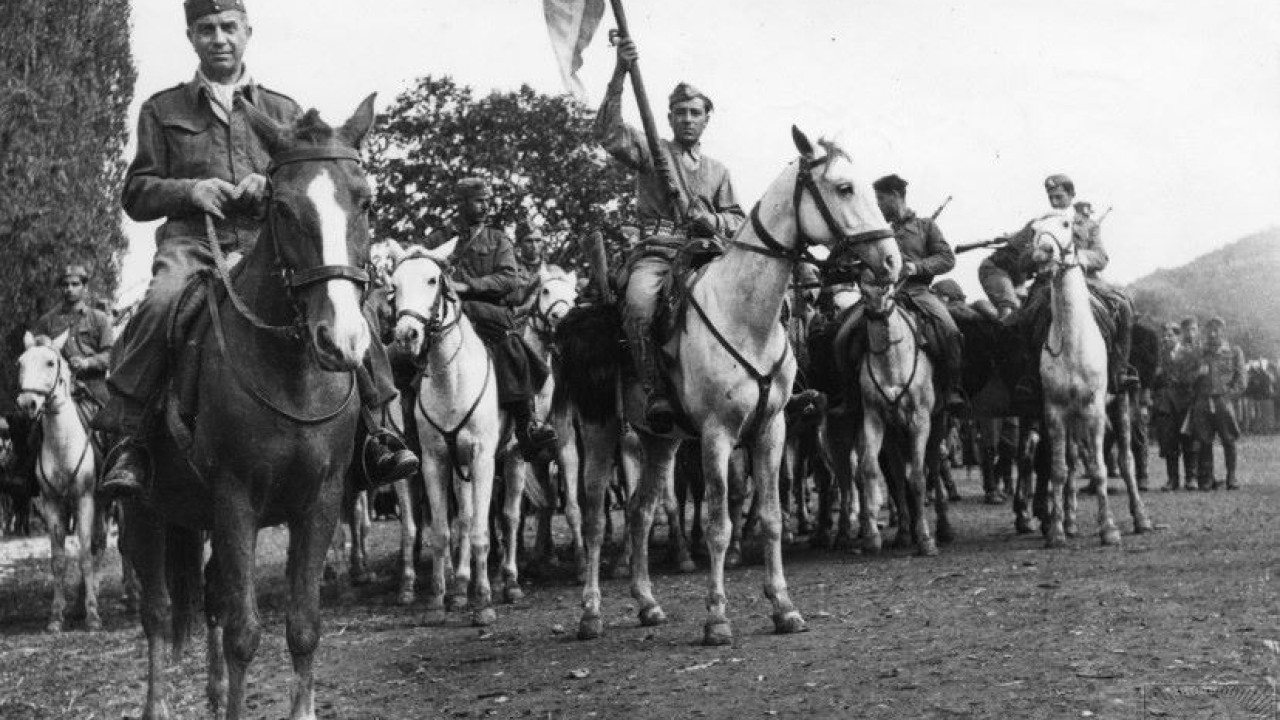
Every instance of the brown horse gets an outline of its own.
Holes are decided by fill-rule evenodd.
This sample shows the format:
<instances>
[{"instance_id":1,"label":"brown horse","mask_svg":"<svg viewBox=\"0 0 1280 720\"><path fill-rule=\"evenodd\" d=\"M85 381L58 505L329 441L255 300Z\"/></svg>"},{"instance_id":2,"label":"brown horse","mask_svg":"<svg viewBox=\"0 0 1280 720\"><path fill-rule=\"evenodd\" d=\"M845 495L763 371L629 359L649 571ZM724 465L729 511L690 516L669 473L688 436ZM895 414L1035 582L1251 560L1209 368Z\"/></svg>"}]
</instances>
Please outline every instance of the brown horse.
<instances>
[{"instance_id":1,"label":"brown horse","mask_svg":"<svg viewBox=\"0 0 1280 720\"><path fill-rule=\"evenodd\" d=\"M209 533L213 548L204 595L208 627L208 697L214 713L232 719L244 716L248 667L258 649L262 630L256 601L255 560L258 530L285 522L289 530L286 636L295 675L290 719L315 719L313 658L319 641L319 586L325 555L337 522L360 411L354 375L372 339L360 309L361 292L367 283L370 187L356 151L374 121L372 95L341 128L330 128L313 109L289 128L256 114L252 122L271 153L271 194L265 226L258 241L209 304L209 345L199 362L199 393L189 453L168 437L153 444L156 480L149 501L130 503L125 542L143 585L142 621L149 648L148 692L142 718L168 718L165 643L181 652L202 593L200 568L203 533Z\"/></svg>"}]
</instances>

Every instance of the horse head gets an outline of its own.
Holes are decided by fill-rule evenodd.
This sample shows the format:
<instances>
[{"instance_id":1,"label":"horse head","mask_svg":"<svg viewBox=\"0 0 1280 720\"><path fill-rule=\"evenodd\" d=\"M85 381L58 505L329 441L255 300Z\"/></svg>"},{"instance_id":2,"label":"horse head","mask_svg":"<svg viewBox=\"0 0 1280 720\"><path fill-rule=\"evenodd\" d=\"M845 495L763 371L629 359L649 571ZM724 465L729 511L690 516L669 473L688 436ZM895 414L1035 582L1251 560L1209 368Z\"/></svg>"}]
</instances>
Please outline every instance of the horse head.
<instances>
[{"instance_id":1,"label":"horse head","mask_svg":"<svg viewBox=\"0 0 1280 720\"><path fill-rule=\"evenodd\" d=\"M415 358L425 354L434 340L446 330L456 324L459 318L457 305L448 301L457 299L448 278L448 260L458 242L454 239L434 249L415 247L407 250L393 241L388 241L392 263L391 279L396 315L395 340Z\"/></svg>"},{"instance_id":2,"label":"horse head","mask_svg":"<svg viewBox=\"0 0 1280 720\"><path fill-rule=\"evenodd\" d=\"M903 264L893 232L878 207L870 182L848 152L833 141L820 138L817 144L824 151L820 155L805 134L793 125L793 141L801 156L795 165L797 173L794 196L797 230L801 241L829 246L835 254L851 251L864 266L870 269L878 276L897 281Z\"/></svg>"},{"instance_id":3,"label":"horse head","mask_svg":"<svg viewBox=\"0 0 1280 720\"><path fill-rule=\"evenodd\" d=\"M1069 209L1064 211L1055 211L1042 216L1030 223L1033 235L1032 258L1038 272L1048 272L1059 274L1063 271L1080 265L1073 237L1074 213Z\"/></svg>"},{"instance_id":4,"label":"horse head","mask_svg":"<svg viewBox=\"0 0 1280 720\"><path fill-rule=\"evenodd\" d=\"M36 418L59 399L70 394L71 369L62 357L62 349L69 336L67 331L53 339L43 336L35 337L28 331L24 336L25 350L18 359L20 391L16 401L19 409L31 418Z\"/></svg>"},{"instance_id":5,"label":"horse head","mask_svg":"<svg viewBox=\"0 0 1280 720\"><path fill-rule=\"evenodd\" d=\"M866 312L869 317L878 318L886 317L894 311L897 303L896 295L898 288L898 283L888 278L876 274L870 268L866 268L859 274L858 285Z\"/></svg>"},{"instance_id":6,"label":"horse head","mask_svg":"<svg viewBox=\"0 0 1280 720\"><path fill-rule=\"evenodd\" d=\"M530 321L538 332L551 335L562 319L576 304L578 292L578 279L576 271L567 271L555 265L544 265L539 269L537 290L530 316Z\"/></svg>"},{"instance_id":7,"label":"horse head","mask_svg":"<svg viewBox=\"0 0 1280 720\"><path fill-rule=\"evenodd\" d=\"M362 362L371 341L370 329L361 312L362 292L369 281L369 221L372 187L360 164L359 148L374 122L373 95L368 96L341 128L330 127L311 109L292 126L281 126L257 111L248 112L252 123L264 140L272 158L268 172L271 188L266 229L278 262L306 326L311 345L321 366L330 370L352 370Z\"/></svg>"}]
</instances>

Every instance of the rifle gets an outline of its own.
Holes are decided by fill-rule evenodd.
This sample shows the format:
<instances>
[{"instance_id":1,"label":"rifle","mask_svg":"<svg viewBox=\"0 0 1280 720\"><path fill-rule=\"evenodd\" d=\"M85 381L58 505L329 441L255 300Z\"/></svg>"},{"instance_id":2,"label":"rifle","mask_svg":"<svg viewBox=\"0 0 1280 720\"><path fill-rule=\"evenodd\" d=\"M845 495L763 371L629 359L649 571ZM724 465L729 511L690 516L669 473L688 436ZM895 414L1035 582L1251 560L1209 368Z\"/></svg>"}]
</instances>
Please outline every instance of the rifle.
<instances>
[{"instance_id":1,"label":"rifle","mask_svg":"<svg viewBox=\"0 0 1280 720\"><path fill-rule=\"evenodd\" d=\"M962 244L958 244L954 249L954 253L958 254L984 248L1001 246L1007 243L1009 239L1007 236L1001 236L993 239Z\"/></svg>"},{"instance_id":2,"label":"rifle","mask_svg":"<svg viewBox=\"0 0 1280 720\"><path fill-rule=\"evenodd\" d=\"M657 128L637 61L631 63L628 71L630 75L647 142L654 166L654 170L663 178L667 188L668 199L678 226L683 220L681 206L682 193L676 184L668 166L667 158L660 145ZM629 39L630 35L622 0L610 0L618 28L610 34L611 39Z\"/></svg>"},{"instance_id":3,"label":"rifle","mask_svg":"<svg viewBox=\"0 0 1280 720\"><path fill-rule=\"evenodd\" d=\"M948 195L937 209L932 214L930 217L931 222L936 220L952 200L952 196Z\"/></svg>"},{"instance_id":4,"label":"rifle","mask_svg":"<svg viewBox=\"0 0 1280 720\"><path fill-rule=\"evenodd\" d=\"M1103 224L1102 223L1111 212L1114 206L1109 206L1098 218L1095 222L1099 225Z\"/></svg>"}]
</instances>

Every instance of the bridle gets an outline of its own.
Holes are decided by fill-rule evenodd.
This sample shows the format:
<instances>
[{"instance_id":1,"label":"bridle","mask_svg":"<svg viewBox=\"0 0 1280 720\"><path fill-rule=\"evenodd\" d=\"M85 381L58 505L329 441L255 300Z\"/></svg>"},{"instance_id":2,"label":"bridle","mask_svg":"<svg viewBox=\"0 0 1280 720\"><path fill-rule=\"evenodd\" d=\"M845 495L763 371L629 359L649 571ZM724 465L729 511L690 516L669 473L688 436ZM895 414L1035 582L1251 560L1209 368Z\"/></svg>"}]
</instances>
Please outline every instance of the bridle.
<instances>
[{"instance_id":1,"label":"bridle","mask_svg":"<svg viewBox=\"0 0 1280 720\"><path fill-rule=\"evenodd\" d=\"M529 313L529 325L540 337L549 344L555 333L555 328L553 323L552 314L556 309L562 306L567 310L572 308L572 302L563 298L557 299L544 308L539 297L535 297L533 305ZM568 284L568 279L560 277L550 277L540 281L537 291L539 295L549 282L557 281Z\"/></svg>"},{"instance_id":2,"label":"bridle","mask_svg":"<svg viewBox=\"0 0 1280 720\"><path fill-rule=\"evenodd\" d=\"M423 325L423 346L413 360L419 369L424 369L427 364L427 356L433 346L450 331L458 327L461 319L461 310L458 306L460 301L448 277L446 264L420 248L414 248L394 263L390 273L393 277L395 273L405 262L413 260L425 260L434 263L439 271L440 287L430 307L425 315L411 308L399 308L395 316L397 322L402 317L410 317Z\"/></svg>"},{"instance_id":3,"label":"bridle","mask_svg":"<svg viewBox=\"0 0 1280 720\"><path fill-rule=\"evenodd\" d=\"M753 230L764 245L762 247L732 239L732 244L745 250L794 264L804 260L822 266L827 264L827 260L820 260L811 254L810 248L819 242L805 231L802 220L801 204L805 195L809 195L818 209L831 236L836 239L829 257L835 257L851 247L894 237L892 231L887 228L849 235L841 229L813 177L813 170L826 166L836 154L829 152L819 159L803 154L798 159L797 175L792 195L793 213L796 219L797 240L794 247L788 248L768 232L760 218L760 203L753 206L750 216Z\"/></svg>"},{"instance_id":4,"label":"bridle","mask_svg":"<svg viewBox=\"0 0 1280 720\"><path fill-rule=\"evenodd\" d=\"M1053 233L1045 231L1041 231L1037 234L1034 247L1039 246L1047 236L1057 250L1057 255L1044 264L1053 266L1046 271L1054 278L1060 277L1070 270L1081 267L1081 263L1078 250L1076 246L1073 232L1068 238L1065 244L1059 241L1058 236ZM1070 223L1067 223L1067 231L1072 230Z\"/></svg>"},{"instance_id":5,"label":"bridle","mask_svg":"<svg viewBox=\"0 0 1280 720\"><path fill-rule=\"evenodd\" d=\"M51 346L45 346L53 352L55 359L55 380L49 389L25 387L20 387L19 394L32 394L41 397L44 401L34 419L38 423L50 408L50 400L57 394L60 387L67 385L69 390L68 380L70 373L62 354Z\"/></svg>"}]
</instances>

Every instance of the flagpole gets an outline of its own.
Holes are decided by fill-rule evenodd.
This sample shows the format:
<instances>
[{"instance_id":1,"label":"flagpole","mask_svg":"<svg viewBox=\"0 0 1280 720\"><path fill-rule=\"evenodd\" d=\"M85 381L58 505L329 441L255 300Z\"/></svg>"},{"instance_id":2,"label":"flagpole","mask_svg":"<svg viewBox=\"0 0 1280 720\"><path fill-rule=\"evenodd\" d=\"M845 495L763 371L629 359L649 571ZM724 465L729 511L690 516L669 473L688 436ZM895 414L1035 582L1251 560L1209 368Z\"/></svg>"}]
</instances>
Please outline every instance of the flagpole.
<instances>
[{"instance_id":1,"label":"flagpole","mask_svg":"<svg viewBox=\"0 0 1280 720\"><path fill-rule=\"evenodd\" d=\"M666 155L662 150L656 125L638 63L630 62L629 71L647 142L655 169L666 185L669 204L678 225L683 220L680 201L681 193L675 182L669 169ZM618 36L624 39L631 38L622 0L609 0L618 26Z\"/></svg>"}]
</instances>

